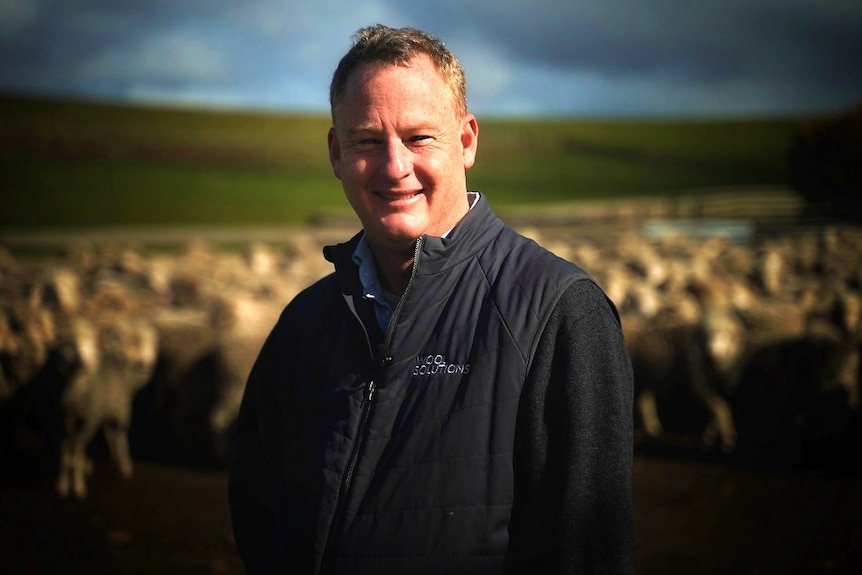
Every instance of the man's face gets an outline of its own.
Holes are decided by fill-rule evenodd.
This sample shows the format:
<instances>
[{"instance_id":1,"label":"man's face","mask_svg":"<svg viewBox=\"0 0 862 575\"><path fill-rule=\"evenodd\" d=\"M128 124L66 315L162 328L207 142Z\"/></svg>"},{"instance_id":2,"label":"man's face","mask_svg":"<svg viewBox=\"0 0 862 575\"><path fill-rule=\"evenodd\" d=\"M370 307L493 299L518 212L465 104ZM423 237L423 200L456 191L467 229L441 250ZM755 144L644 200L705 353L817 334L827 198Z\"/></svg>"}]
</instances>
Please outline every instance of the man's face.
<instances>
[{"instance_id":1,"label":"man's face","mask_svg":"<svg viewBox=\"0 0 862 575\"><path fill-rule=\"evenodd\" d=\"M424 55L415 57L407 66L363 65L353 72L336 112L335 123L329 134L329 155L335 176L341 180L347 198L360 219L373 248L403 249L423 234L440 236L456 224L468 210L465 171L473 165L478 137L477 121L471 114L463 116L456 111L454 97L430 59Z\"/></svg>"}]
</instances>

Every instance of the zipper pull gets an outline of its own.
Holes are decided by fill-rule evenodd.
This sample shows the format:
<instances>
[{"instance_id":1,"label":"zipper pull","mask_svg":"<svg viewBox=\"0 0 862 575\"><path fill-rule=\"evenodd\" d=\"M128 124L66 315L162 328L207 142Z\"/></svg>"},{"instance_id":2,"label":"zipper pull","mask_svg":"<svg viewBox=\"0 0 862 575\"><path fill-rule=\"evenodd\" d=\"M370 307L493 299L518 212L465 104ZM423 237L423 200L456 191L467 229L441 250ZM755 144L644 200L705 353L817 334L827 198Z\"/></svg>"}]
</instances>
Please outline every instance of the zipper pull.
<instances>
[{"instance_id":1,"label":"zipper pull","mask_svg":"<svg viewBox=\"0 0 862 575\"><path fill-rule=\"evenodd\" d=\"M388 347L385 343L381 343L377 345L377 351L378 365L381 367L385 367L389 365L393 362L392 356L388 354Z\"/></svg>"},{"instance_id":2,"label":"zipper pull","mask_svg":"<svg viewBox=\"0 0 862 575\"><path fill-rule=\"evenodd\" d=\"M370 380L368 384L365 397L365 403L371 402L373 397L376 386L374 380Z\"/></svg>"}]
</instances>

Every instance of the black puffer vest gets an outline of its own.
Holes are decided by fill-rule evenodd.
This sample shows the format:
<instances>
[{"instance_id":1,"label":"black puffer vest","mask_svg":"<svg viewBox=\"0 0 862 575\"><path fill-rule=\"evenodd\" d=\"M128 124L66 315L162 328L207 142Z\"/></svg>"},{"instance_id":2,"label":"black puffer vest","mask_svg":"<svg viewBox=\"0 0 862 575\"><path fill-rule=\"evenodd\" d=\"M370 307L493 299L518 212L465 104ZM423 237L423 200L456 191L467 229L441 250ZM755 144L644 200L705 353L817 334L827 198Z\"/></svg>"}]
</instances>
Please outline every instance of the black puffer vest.
<instances>
[{"instance_id":1,"label":"black puffer vest","mask_svg":"<svg viewBox=\"0 0 862 575\"><path fill-rule=\"evenodd\" d=\"M418 243L413 276L385 334L379 332L369 303L363 299L351 255L357 240L325 249L337 272L307 289L289 305L273 332L294 349L279 366L284 378L280 400L284 424L284 479L271 544L284 572L365 573L500 573L508 544L507 530L513 498L513 440L521 389L545 323L564 289L587 274L504 226L482 198L447 239L424 237Z\"/></svg>"}]
</instances>

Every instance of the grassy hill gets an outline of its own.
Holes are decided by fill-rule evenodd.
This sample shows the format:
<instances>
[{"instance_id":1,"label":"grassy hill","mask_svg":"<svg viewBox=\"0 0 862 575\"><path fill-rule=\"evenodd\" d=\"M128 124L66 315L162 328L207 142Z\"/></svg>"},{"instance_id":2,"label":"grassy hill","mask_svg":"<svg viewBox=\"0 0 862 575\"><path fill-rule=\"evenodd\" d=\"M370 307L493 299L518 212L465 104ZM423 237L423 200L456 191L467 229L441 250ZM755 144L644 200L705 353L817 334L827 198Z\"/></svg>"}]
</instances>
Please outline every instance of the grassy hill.
<instances>
[{"instance_id":1,"label":"grassy hill","mask_svg":"<svg viewBox=\"0 0 862 575\"><path fill-rule=\"evenodd\" d=\"M331 174L326 151L327 116L127 106L0 96L0 165L3 193L0 228L71 227L122 225L251 225L296 224L350 212L338 182ZM469 187L485 192L495 207L508 210L520 205L543 205L646 196L677 196L693 189L718 186L787 185L790 179L787 153L797 120L791 119L711 120L508 120L480 118L480 144L477 165L468 173Z\"/></svg>"}]
</instances>

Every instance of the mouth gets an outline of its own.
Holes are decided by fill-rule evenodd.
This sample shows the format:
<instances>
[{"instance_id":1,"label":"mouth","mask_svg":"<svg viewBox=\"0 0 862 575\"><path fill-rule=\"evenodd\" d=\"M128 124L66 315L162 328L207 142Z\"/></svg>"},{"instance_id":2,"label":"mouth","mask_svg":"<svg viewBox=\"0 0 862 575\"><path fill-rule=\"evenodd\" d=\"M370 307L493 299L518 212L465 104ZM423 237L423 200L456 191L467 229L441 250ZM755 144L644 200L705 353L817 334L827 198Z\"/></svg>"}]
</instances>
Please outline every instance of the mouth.
<instances>
[{"instance_id":1,"label":"mouth","mask_svg":"<svg viewBox=\"0 0 862 575\"><path fill-rule=\"evenodd\" d=\"M377 196L385 200L393 202L398 201L402 201L409 200L418 196L421 194L421 191L411 191L409 192L377 192Z\"/></svg>"}]
</instances>

